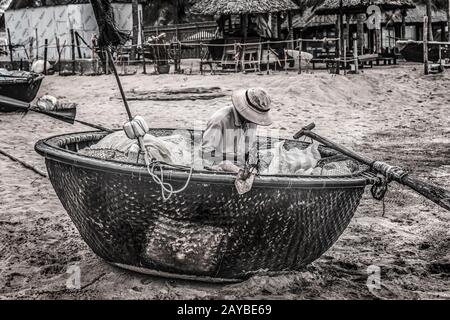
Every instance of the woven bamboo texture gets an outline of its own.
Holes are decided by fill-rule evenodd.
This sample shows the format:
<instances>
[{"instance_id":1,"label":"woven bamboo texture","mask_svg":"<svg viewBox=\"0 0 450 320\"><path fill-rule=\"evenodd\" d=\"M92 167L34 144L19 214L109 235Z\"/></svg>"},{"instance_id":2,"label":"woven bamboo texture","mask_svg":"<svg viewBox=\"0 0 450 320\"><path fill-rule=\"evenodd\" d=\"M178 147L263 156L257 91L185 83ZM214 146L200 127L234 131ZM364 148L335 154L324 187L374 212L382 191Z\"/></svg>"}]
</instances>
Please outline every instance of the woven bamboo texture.
<instances>
[{"instance_id":1,"label":"woven bamboo texture","mask_svg":"<svg viewBox=\"0 0 450 320\"><path fill-rule=\"evenodd\" d=\"M143 270L154 270L169 274L229 279L241 279L256 273L266 271L274 272L300 269L318 258L333 245L349 224L360 202L367 181L359 177L352 177L330 179L325 177L319 184L307 178L297 178L299 183L286 183L286 178L269 177L271 184L256 180L252 191L242 196L235 192L232 178L195 173L187 190L163 202L159 188L145 171L134 170L134 166L116 163L112 168L108 161L87 159L76 154L77 148L86 146L101 138L100 134L76 134L38 142L36 150L45 156L50 179L58 197L85 241L95 253L110 263L133 267ZM171 172L167 176L175 186L183 184L177 181L175 173Z\"/></svg>"}]
</instances>

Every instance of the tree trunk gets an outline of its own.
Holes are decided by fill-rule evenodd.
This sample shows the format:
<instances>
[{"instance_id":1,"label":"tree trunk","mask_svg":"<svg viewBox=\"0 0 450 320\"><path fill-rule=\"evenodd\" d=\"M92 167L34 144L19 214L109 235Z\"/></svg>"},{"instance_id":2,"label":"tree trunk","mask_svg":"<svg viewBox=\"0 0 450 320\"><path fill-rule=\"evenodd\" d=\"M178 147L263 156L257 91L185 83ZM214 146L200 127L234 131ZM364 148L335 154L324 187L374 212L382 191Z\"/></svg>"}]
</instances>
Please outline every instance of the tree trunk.
<instances>
[{"instance_id":1,"label":"tree trunk","mask_svg":"<svg viewBox=\"0 0 450 320\"><path fill-rule=\"evenodd\" d=\"M431 0L427 0L426 11L428 18L428 39L429 41L433 41L433 37L432 20L432 2Z\"/></svg>"},{"instance_id":2,"label":"tree trunk","mask_svg":"<svg viewBox=\"0 0 450 320\"><path fill-rule=\"evenodd\" d=\"M138 4L138 0L132 0L132 21L133 25L132 36L132 41L131 60L136 60L136 55L138 42L139 32L139 21Z\"/></svg>"}]
</instances>

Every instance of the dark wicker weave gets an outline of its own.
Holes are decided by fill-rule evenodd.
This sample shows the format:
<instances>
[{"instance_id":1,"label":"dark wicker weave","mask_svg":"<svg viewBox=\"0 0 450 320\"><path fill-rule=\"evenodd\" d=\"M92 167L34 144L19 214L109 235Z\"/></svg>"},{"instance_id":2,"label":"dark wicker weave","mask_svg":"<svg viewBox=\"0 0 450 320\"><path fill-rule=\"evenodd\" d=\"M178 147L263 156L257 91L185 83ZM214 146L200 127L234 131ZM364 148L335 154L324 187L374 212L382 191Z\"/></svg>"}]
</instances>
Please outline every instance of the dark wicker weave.
<instances>
[{"instance_id":1,"label":"dark wicker weave","mask_svg":"<svg viewBox=\"0 0 450 320\"><path fill-rule=\"evenodd\" d=\"M143 166L97 159L81 155L77 151L94 143L106 134L93 132L66 135L39 141L35 150L45 157L50 179L58 196L83 238L96 254L111 263L134 270L151 273L155 271L172 275L196 276L211 280L241 279L262 271L278 271L297 270L318 258L331 247L346 228L358 206L365 187L371 181L360 172L356 176L338 177L307 177L265 176L257 177L251 191L241 196L235 191L233 175L207 172L194 172L188 188L180 194L175 195L165 203L162 199L159 185L155 184ZM188 171L166 169L165 180L177 187L182 186L188 176ZM335 153L328 149L320 149L323 155ZM159 130L151 133L157 135L171 132ZM292 146L300 142L289 142Z\"/></svg>"}]
</instances>

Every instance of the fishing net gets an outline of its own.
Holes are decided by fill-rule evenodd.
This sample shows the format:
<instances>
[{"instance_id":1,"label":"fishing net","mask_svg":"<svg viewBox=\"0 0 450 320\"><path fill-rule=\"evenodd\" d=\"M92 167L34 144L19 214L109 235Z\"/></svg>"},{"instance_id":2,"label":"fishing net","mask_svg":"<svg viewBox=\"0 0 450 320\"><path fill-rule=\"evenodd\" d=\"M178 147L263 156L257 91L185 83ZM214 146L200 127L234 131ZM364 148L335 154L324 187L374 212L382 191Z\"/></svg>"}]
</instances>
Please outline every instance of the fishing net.
<instances>
[{"instance_id":1,"label":"fishing net","mask_svg":"<svg viewBox=\"0 0 450 320\"><path fill-rule=\"evenodd\" d=\"M354 176L368 170L367 166L339 154L332 155L318 151L321 147L316 143L309 144L300 142L293 143L288 141L263 138L265 143L258 145L257 152L259 174L264 175L322 176ZM205 159L201 159L201 142L193 139L191 135L181 133L177 134L165 135L160 136L147 134L144 139L146 150L152 160L172 165L191 167L198 171L205 170L218 170ZM97 143L79 152L85 155L104 160L111 160L123 162L145 164L143 154L139 149L137 142L128 138L122 130L105 137Z\"/></svg>"}]
</instances>

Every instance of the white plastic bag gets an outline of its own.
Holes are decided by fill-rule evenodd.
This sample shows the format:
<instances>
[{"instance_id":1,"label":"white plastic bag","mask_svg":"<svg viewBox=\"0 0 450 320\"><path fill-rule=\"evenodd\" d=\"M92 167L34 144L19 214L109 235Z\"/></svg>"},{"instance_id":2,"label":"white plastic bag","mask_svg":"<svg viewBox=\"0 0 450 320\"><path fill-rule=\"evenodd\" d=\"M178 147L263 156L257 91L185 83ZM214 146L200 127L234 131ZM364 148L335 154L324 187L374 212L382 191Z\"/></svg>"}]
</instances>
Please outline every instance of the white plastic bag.
<instances>
[{"instance_id":1,"label":"white plastic bag","mask_svg":"<svg viewBox=\"0 0 450 320\"><path fill-rule=\"evenodd\" d=\"M273 157L268 167L261 172L264 174L286 174L307 175L311 175L318 162L322 158L318 150L318 143L316 142L311 145L307 148L303 150L297 148L293 148L287 151L284 147L285 140L275 144L274 148L266 151L269 155L266 154L263 158Z\"/></svg>"}]
</instances>

